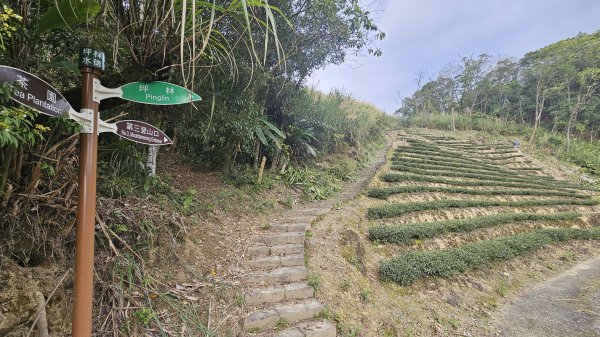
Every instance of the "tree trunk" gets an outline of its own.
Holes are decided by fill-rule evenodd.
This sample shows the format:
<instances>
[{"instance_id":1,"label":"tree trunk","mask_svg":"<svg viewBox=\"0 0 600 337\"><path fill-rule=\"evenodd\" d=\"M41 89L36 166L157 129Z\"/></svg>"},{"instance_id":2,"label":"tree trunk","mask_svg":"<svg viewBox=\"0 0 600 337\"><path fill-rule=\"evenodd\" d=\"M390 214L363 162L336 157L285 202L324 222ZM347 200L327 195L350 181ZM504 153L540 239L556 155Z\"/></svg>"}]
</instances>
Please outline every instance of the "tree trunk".
<instances>
[{"instance_id":1,"label":"tree trunk","mask_svg":"<svg viewBox=\"0 0 600 337\"><path fill-rule=\"evenodd\" d=\"M529 142L531 143L533 140L540 123L541 117L543 110L546 97L543 91L543 84L542 77L541 74L536 87L536 102L535 113L534 128L531 136Z\"/></svg>"},{"instance_id":2,"label":"tree trunk","mask_svg":"<svg viewBox=\"0 0 600 337\"><path fill-rule=\"evenodd\" d=\"M6 186L8 181L8 176L10 171L10 167L12 156L14 150L12 148L8 148L4 153L4 156L2 166L0 167L2 174L0 177L0 197L4 196Z\"/></svg>"}]
</instances>

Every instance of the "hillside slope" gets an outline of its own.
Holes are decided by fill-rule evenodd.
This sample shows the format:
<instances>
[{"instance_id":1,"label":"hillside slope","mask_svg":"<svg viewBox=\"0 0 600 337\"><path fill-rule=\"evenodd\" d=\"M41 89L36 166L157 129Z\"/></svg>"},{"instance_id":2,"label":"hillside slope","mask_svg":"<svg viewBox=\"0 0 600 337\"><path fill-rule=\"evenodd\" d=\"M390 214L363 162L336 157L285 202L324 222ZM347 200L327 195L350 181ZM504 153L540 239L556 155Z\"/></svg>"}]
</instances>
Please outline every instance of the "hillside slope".
<instances>
[{"instance_id":1,"label":"hillside slope","mask_svg":"<svg viewBox=\"0 0 600 337\"><path fill-rule=\"evenodd\" d=\"M328 307L327 316L336 322L341 336L493 336L498 332L493 319L499 306L519 294L521 290L600 252L598 192L573 182L552 177L560 170L534 158L519 149L514 149L508 140L492 144L483 141L472 133L460 132L447 133L423 129L412 129L397 138L393 150L388 155L388 162L373 180L363 195L345 204L313 225L314 242L310 250L309 269L320 279L317 297Z\"/></svg>"}]
</instances>

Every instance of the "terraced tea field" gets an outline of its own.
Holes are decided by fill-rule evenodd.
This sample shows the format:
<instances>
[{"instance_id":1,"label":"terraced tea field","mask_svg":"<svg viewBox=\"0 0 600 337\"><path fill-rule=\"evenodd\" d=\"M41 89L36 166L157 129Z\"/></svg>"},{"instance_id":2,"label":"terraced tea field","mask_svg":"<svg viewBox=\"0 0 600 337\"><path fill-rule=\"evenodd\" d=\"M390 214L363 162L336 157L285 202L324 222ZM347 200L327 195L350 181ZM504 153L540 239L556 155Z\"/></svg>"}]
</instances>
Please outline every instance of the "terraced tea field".
<instances>
[{"instance_id":1,"label":"terraced tea field","mask_svg":"<svg viewBox=\"0 0 600 337\"><path fill-rule=\"evenodd\" d=\"M595 207L599 203L592 190L580 185L558 180L544 174L543 169L535 166L519 150L504 144L476 144L468 141L430 135L408 135L401 138L401 143L395 150L389 164L390 171L380 176L380 187L370 189L366 195L380 200L366 210L366 216L373 223L368 230L369 239L378 244L402 246L428 246L422 242L454 233L462 233L502 226L510 228L508 235L501 231L487 238L462 240L459 245L443 249L391 248L388 254L399 253L380 262L379 274L382 280L408 285L420 279L434 276L448 277L497 262L506 261L532 252L546 245L572 240L600 240L600 227L592 227L582 220L587 214L596 212Z\"/></svg>"},{"instance_id":2,"label":"terraced tea field","mask_svg":"<svg viewBox=\"0 0 600 337\"><path fill-rule=\"evenodd\" d=\"M350 201L335 205L332 212L313 221L306 251L306 259L317 299L326 307L321 314L336 324L339 336L498 336L500 327L496 320L499 311L528 289L593 256L600 254L600 192L578 183L567 174L574 167L562 166L553 158L538 159L526 151L512 148L510 139L484 142L485 138L498 137L470 131L447 132L422 129L412 129L396 133L385 164L381 166L361 195Z\"/></svg>"}]
</instances>

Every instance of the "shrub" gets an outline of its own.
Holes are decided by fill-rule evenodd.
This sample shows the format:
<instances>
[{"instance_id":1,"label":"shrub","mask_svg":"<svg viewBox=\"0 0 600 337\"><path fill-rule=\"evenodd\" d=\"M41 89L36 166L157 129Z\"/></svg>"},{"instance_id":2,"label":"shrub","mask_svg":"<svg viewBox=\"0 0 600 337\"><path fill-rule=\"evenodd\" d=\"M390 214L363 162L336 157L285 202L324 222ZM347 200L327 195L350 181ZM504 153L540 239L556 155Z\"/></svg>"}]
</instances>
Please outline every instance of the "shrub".
<instances>
[{"instance_id":1,"label":"shrub","mask_svg":"<svg viewBox=\"0 0 600 337\"><path fill-rule=\"evenodd\" d=\"M427 276L440 276L447 277L496 261L504 261L531 252L549 243L571 240L600 240L600 227L586 229L542 229L498 239L482 241L455 248L435 251L409 252L393 258L382 261L380 265L380 272L382 280L398 282L402 285L410 285L418 279Z\"/></svg>"},{"instance_id":2,"label":"shrub","mask_svg":"<svg viewBox=\"0 0 600 337\"><path fill-rule=\"evenodd\" d=\"M516 155L505 156L489 157L485 159L495 161L506 160L516 158L518 158L525 157L521 154L514 154Z\"/></svg>"},{"instance_id":3,"label":"shrub","mask_svg":"<svg viewBox=\"0 0 600 337\"><path fill-rule=\"evenodd\" d=\"M377 188L369 190L366 195L374 198L385 199L391 195L405 193L432 193L436 192L443 193L455 193L475 195L522 195L545 196L553 196L572 197L582 199L588 199L592 197L589 195L580 194L573 192L567 192L544 190L531 189L501 190L497 189L489 190L476 189L445 187L421 186L397 186L399 187Z\"/></svg>"},{"instance_id":4,"label":"shrub","mask_svg":"<svg viewBox=\"0 0 600 337\"><path fill-rule=\"evenodd\" d=\"M437 235L452 232L465 232L483 228L487 228L503 224L526 221L559 221L574 220L581 215L576 212L561 212L549 214L527 213L504 213L467 219L453 220L433 222L415 223L409 225L391 226L388 225L371 227L368 231L369 238L374 241L386 243L406 244L415 239L422 239L431 238Z\"/></svg>"},{"instance_id":5,"label":"shrub","mask_svg":"<svg viewBox=\"0 0 600 337\"><path fill-rule=\"evenodd\" d=\"M394 156L392 159L393 162L402 163L400 164L409 163L425 164L438 165L444 165L448 166L453 165L459 165L464 168L469 168L498 172L496 171L508 172L512 172L509 170L501 167L489 165L481 163L473 162L458 162L447 160L437 160L430 158L425 157L423 158L415 157L417 158L412 157Z\"/></svg>"},{"instance_id":6,"label":"shrub","mask_svg":"<svg viewBox=\"0 0 600 337\"><path fill-rule=\"evenodd\" d=\"M437 164L406 162L398 160L393 160L391 168L395 170L402 170L405 166L413 169L430 170L451 170L456 173L461 172L472 174L477 174L491 176L508 177L541 180L553 180L553 178L544 176L537 176L520 172L507 170L502 168L490 169L482 168L484 169L477 168L475 169L462 166L464 165L457 166L451 163L448 164L444 163L435 163Z\"/></svg>"},{"instance_id":7,"label":"shrub","mask_svg":"<svg viewBox=\"0 0 600 337\"><path fill-rule=\"evenodd\" d=\"M441 200L421 202L411 202L396 204L390 204L368 208L366 216L370 219L378 219L389 218L408 213L426 210L431 210L447 208L484 207L522 207L545 206L567 205L590 206L600 204L598 200L555 199L551 200L531 200L509 201L487 200Z\"/></svg>"},{"instance_id":8,"label":"shrub","mask_svg":"<svg viewBox=\"0 0 600 337\"><path fill-rule=\"evenodd\" d=\"M572 187L577 185L575 185L560 181L536 178L532 176L528 177L524 176L516 176L512 177L492 174L488 173L484 174L480 173L473 173L455 168L448 168L448 170L444 170L422 169L411 167L407 165L392 165L390 168L394 170L430 176L436 176L455 177L476 179L483 180L489 180L505 182L520 182L529 183L533 182L543 184L547 184L551 183L554 185L565 187Z\"/></svg>"},{"instance_id":9,"label":"shrub","mask_svg":"<svg viewBox=\"0 0 600 337\"><path fill-rule=\"evenodd\" d=\"M462 186L497 186L504 187L527 188L533 188L549 190L564 191L568 189L585 190L586 188L582 186L574 187L558 187L552 184L543 182L523 183L495 181L489 180L477 180L473 181L453 180L445 178L434 177L426 175L388 173L381 176L380 179L387 182L414 181L437 183Z\"/></svg>"}]
</instances>

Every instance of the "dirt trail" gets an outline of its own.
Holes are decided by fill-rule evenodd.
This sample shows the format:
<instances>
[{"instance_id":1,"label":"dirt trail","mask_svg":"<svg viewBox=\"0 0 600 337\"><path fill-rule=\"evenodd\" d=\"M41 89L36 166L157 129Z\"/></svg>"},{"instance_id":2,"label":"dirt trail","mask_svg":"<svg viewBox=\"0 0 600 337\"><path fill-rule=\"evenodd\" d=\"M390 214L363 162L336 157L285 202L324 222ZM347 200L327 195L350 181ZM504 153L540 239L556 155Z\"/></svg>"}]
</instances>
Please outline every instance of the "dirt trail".
<instances>
[{"instance_id":1,"label":"dirt trail","mask_svg":"<svg viewBox=\"0 0 600 337\"><path fill-rule=\"evenodd\" d=\"M587 337L600 336L600 254L542 283L535 286L530 290L516 298L499 311L498 320L500 331L500 336L540 337L553 336Z\"/></svg>"}]
</instances>

